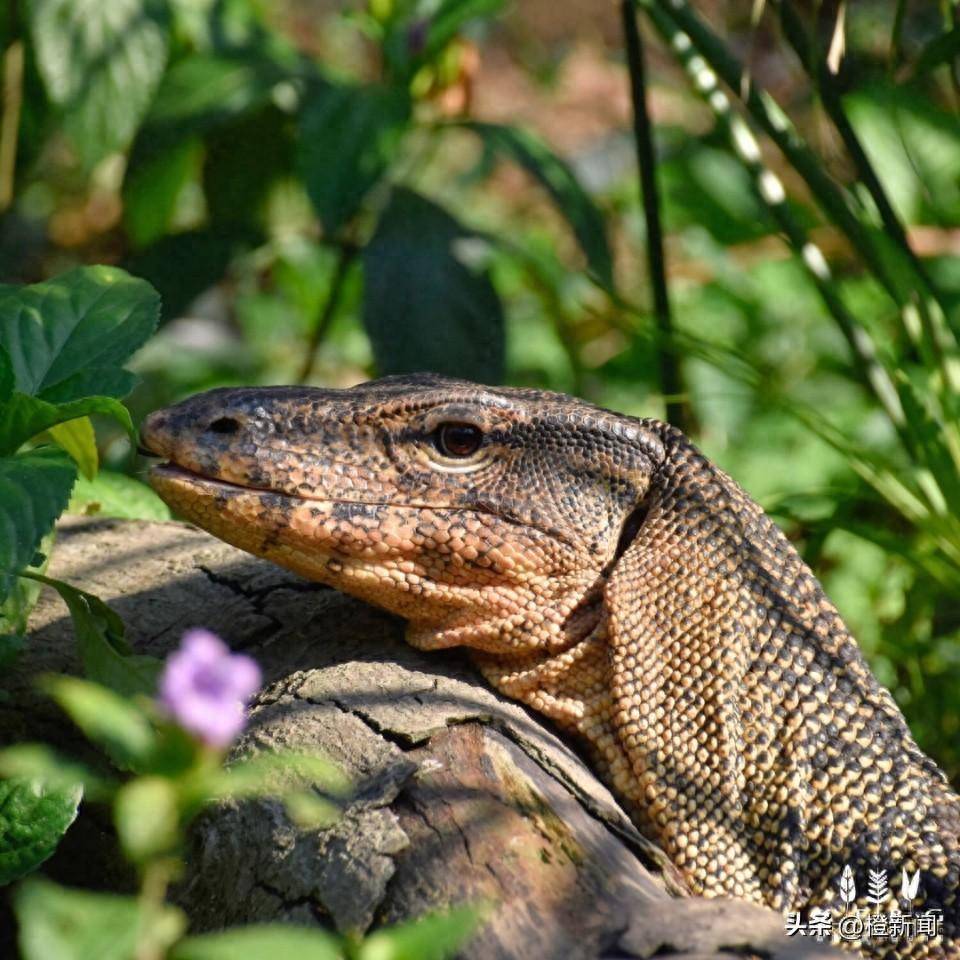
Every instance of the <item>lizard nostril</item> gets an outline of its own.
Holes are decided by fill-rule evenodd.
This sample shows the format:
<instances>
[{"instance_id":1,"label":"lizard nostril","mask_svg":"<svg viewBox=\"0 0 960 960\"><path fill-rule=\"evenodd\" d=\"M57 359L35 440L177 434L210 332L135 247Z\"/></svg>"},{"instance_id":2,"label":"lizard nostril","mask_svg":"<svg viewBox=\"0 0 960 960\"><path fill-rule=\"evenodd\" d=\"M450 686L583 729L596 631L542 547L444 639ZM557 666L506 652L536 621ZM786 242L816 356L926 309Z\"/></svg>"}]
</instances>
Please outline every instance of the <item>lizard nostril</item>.
<instances>
[{"instance_id":1,"label":"lizard nostril","mask_svg":"<svg viewBox=\"0 0 960 960\"><path fill-rule=\"evenodd\" d=\"M232 418L226 417L220 417L210 423L207 429L210 432L220 434L234 434L239 430L240 426L238 421Z\"/></svg>"}]
</instances>

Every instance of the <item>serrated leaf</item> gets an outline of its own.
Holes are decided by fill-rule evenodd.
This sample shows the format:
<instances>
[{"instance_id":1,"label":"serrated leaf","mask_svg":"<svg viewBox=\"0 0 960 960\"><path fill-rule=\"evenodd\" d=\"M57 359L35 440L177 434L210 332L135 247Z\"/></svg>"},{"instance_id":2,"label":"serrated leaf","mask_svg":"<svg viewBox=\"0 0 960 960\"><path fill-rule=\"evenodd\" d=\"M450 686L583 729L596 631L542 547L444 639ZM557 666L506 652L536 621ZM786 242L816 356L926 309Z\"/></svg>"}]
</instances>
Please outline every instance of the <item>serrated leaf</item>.
<instances>
[{"instance_id":1,"label":"serrated leaf","mask_svg":"<svg viewBox=\"0 0 960 960\"><path fill-rule=\"evenodd\" d=\"M42 686L90 740L105 750L112 760L124 769L138 769L146 760L156 745L156 734L145 714L125 698L98 684L75 677L58 676L46 678Z\"/></svg>"},{"instance_id":2,"label":"serrated leaf","mask_svg":"<svg viewBox=\"0 0 960 960\"><path fill-rule=\"evenodd\" d=\"M65 452L52 448L42 448L8 457L0 457L0 602L4 601L11 588L13 577L30 565L41 540L52 528L55 521L66 506L77 475L76 466Z\"/></svg>"},{"instance_id":3,"label":"serrated leaf","mask_svg":"<svg viewBox=\"0 0 960 960\"><path fill-rule=\"evenodd\" d=\"M82 476L91 480L97 475L99 459L94 430L90 418L85 416L57 424L49 428L49 435L57 444L69 454L76 463Z\"/></svg>"},{"instance_id":4,"label":"serrated leaf","mask_svg":"<svg viewBox=\"0 0 960 960\"><path fill-rule=\"evenodd\" d=\"M30 573L29 577L55 589L67 605L70 612L77 641L78 652L88 678L123 695L145 694L152 695L156 689L157 679L163 662L152 656L134 654L124 637L125 629L122 619L99 598L53 578Z\"/></svg>"},{"instance_id":5,"label":"serrated leaf","mask_svg":"<svg viewBox=\"0 0 960 960\"><path fill-rule=\"evenodd\" d=\"M136 436L129 413L122 403L112 397L96 396L57 404L18 392L0 408L0 455L12 454L26 441L62 423L72 421L91 413L97 413L109 416L118 421L132 438Z\"/></svg>"},{"instance_id":6,"label":"serrated leaf","mask_svg":"<svg viewBox=\"0 0 960 960\"><path fill-rule=\"evenodd\" d=\"M128 146L156 91L167 63L169 20L167 3L155 0L29 0L28 14L37 66L50 99L64 111L64 125L87 169L110 153Z\"/></svg>"},{"instance_id":7,"label":"serrated leaf","mask_svg":"<svg viewBox=\"0 0 960 960\"><path fill-rule=\"evenodd\" d=\"M180 936L186 925L186 919L179 909L165 905L150 907L149 912L137 898L69 889L38 878L21 885L14 895L14 905L20 929L20 943L23 960L127 960L139 954L160 957Z\"/></svg>"},{"instance_id":8,"label":"serrated leaf","mask_svg":"<svg viewBox=\"0 0 960 960\"><path fill-rule=\"evenodd\" d=\"M15 778L0 781L0 886L7 884L31 871L51 855L65 832L75 818L83 789L76 784L59 788L47 785L42 780Z\"/></svg>"},{"instance_id":9,"label":"serrated leaf","mask_svg":"<svg viewBox=\"0 0 960 960\"><path fill-rule=\"evenodd\" d=\"M159 296L147 283L113 267L80 267L47 281L24 288L0 288L0 341L11 357L17 391L54 403L73 401L92 394L121 396L132 386L131 376L120 367L154 332L159 316Z\"/></svg>"},{"instance_id":10,"label":"serrated leaf","mask_svg":"<svg viewBox=\"0 0 960 960\"><path fill-rule=\"evenodd\" d=\"M170 509L150 487L136 479L123 474L101 470L92 481L80 477L74 487L72 496L66 510L68 514L129 519L163 521L171 519Z\"/></svg>"},{"instance_id":11,"label":"serrated leaf","mask_svg":"<svg viewBox=\"0 0 960 960\"><path fill-rule=\"evenodd\" d=\"M332 935L314 927L298 927L291 924L276 924L249 925L242 928L188 937L175 945L170 955L171 960L235 960L241 956L246 960L311 960L341 960L344 954L338 940Z\"/></svg>"},{"instance_id":12,"label":"serrated leaf","mask_svg":"<svg viewBox=\"0 0 960 960\"><path fill-rule=\"evenodd\" d=\"M606 227L602 213L581 185L570 166L558 156L541 140L531 132L510 126L476 122L464 122L462 126L478 135L489 149L518 163L545 188L555 202L558 210L569 224L587 260L588 267L606 288L613 287L613 261L607 238Z\"/></svg>"},{"instance_id":13,"label":"serrated leaf","mask_svg":"<svg viewBox=\"0 0 960 960\"><path fill-rule=\"evenodd\" d=\"M410 120L411 102L406 90L400 88L327 84L315 84L310 89L301 112L300 127L299 164L307 190L327 235L332 236L354 216L367 193L382 178L395 154Z\"/></svg>"},{"instance_id":14,"label":"serrated leaf","mask_svg":"<svg viewBox=\"0 0 960 960\"><path fill-rule=\"evenodd\" d=\"M455 956L458 949L466 943L476 930L488 909L485 905L456 907L448 912L432 914L415 921L376 931L364 940L357 952L358 960L442 960Z\"/></svg>"},{"instance_id":15,"label":"serrated leaf","mask_svg":"<svg viewBox=\"0 0 960 960\"><path fill-rule=\"evenodd\" d=\"M396 189L363 255L364 281L363 321L381 374L431 371L486 382L500 382L504 369L505 341L503 309L482 259L486 242L431 201L407 189Z\"/></svg>"}]
</instances>

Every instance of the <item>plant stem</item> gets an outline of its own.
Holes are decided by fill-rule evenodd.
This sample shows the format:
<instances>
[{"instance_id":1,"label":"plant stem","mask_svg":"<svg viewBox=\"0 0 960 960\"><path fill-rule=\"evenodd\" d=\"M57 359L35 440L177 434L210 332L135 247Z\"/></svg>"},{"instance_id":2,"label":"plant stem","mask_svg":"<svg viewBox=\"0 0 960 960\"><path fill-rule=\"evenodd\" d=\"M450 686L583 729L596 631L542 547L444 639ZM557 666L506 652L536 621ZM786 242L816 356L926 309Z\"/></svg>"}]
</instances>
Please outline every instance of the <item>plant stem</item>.
<instances>
[{"instance_id":1,"label":"plant stem","mask_svg":"<svg viewBox=\"0 0 960 960\"><path fill-rule=\"evenodd\" d=\"M339 248L328 293L319 317L313 329L304 360L297 382L303 385L311 378L319 346L328 332L336 313L349 269L358 253L357 247L351 244L343 244Z\"/></svg>"},{"instance_id":2,"label":"plant stem","mask_svg":"<svg viewBox=\"0 0 960 960\"><path fill-rule=\"evenodd\" d=\"M683 395L682 380L673 340L673 325L667 280L659 197L656 176L656 161L652 127L647 107L645 58L643 44L632 0L620 0L633 107L634 134L640 185L646 228L646 245L649 277L652 293L654 314L659 334L657 345L660 387L664 397L667 421L689 433L692 419Z\"/></svg>"},{"instance_id":3,"label":"plant stem","mask_svg":"<svg viewBox=\"0 0 960 960\"><path fill-rule=\"evenodd\" d=\"M814 44L808 36L801 21L789 0L775 0L784 34L819 93L823 107L837 131L852 160L858 176L871 195L888 236L894 241L926 288L942 307L942 300L923 264L910 245L906 232L843 107L838 89L837 80L817 54Z\"/></svg>"},{"instance_id":4,"label":"plant stem","mask_svg":"<svg viewBox=\"0 0 960 960\"><path fill-rule=\"evenodd\" d=\"M830 268L822 252L809 238L790 210L783 185L777 176L764 165L759 144L745 120L733 111L730 99L719 87L717 76L697 53L689 38L668 16L652 5L647 9L653 24L687 71L696 90L708 103L718 122L727 133L733 150L750 173L764 204L784 234L789 245L805 266L822 299L850 346L859 380L874 393L903 441L910 443L903 410L897 390L887 370L878 357L873 340L847 309L836 289Z\"/></svg>"}]
</instances>

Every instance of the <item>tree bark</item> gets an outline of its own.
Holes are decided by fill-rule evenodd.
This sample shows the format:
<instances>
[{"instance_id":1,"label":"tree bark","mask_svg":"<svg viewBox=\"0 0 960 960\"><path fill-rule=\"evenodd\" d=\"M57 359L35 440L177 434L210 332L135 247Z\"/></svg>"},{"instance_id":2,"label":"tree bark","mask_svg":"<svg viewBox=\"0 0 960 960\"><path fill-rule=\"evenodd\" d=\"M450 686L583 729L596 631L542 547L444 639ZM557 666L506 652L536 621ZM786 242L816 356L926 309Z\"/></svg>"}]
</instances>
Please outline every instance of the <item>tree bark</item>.
<instances>
[{"instance_id":1,"label":"tree bark","mask_svg":"<svg viewBox=\"0 0 960 960\"><path fill-rule=\"evenodd\" d=\"M335 825L321 830L295 827L274 800L229 802L203 815L192 832L187 873L176 894L196 931L272 919L359 933L455 904L485 900L493 905L484 926L460 954L465 958L644 958L669 953L689 958L758 956L796 960L843 956L829 947L785 936L779 915L744 903L687 897L675 869L638 832L611 795L570 747L535 716L487 688L462 652L422 653L404 645L402 621L256 560L187 525L75 519L62 525L50 573L103 598L122 616L135 649L162 656L174 647L185 629L203 625L259 660L268 681L237 750L245 753L270 748L319 749L344 768L354 788ZM11 697L0 705L0 741L45 739L68 751L85 749L60 715L35 692L31 678L40 671L79 673L69 618L58 598L46 589L34 614L29 649L6 682ZM96 811L80 820L45 870L64 883L120 887L131 879L112 851L109 817Z\"/></svg>"}]
</instances>

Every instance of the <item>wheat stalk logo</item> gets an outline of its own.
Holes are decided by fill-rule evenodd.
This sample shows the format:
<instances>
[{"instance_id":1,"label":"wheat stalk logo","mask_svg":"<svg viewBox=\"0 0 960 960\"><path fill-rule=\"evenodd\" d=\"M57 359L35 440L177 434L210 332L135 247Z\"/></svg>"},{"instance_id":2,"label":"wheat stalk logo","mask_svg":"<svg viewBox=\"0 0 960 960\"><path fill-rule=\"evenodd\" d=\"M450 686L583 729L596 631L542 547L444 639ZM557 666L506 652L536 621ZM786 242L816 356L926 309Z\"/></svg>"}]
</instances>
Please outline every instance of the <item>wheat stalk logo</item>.
<instances>
[{"instance_id":1,"label":"wheat stalk logo","mask_svg":"<svg viewBox=\"0 0 960 960\"><path fill-rule=\"evenodd\" d=\"M857 898L857 892L853 872L849 864L843 868L840 880L840 894L845 904L848 910Z\"/></svg>"},{"instance_id":2,"label":"wheat stalk logo","mask_svg":"<svg viewBox=\"0 0 960 960\"><path fill-rule=\"evenodd\" d=\"M878 870L870 869L869 874L868 891L867 900L876 907L876 912L879 912L880 905L886 901L890 896L887 872L883 870Z\"/></svg>"}]
</instances>

